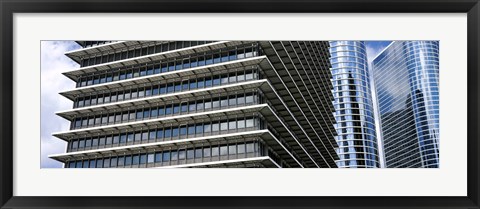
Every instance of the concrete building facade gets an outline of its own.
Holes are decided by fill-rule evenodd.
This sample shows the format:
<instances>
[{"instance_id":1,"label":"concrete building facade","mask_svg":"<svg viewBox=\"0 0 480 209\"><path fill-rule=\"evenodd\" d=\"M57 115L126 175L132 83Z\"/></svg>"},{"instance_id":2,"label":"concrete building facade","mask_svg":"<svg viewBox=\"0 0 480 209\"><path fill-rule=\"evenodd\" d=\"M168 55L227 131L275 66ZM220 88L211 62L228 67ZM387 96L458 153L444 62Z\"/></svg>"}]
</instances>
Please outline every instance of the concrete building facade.
<instances>
[{"instance_id":1,"label":"concrete building facade","mask_svg":"<svg viewBox=\"0 0 480 209\"><path fill-rule=\"evenodd\" d=\"M67 142L67 151L49 157L64 163L64 168L124 168L173 167L228 168L232 167L275 168L328 168L337 167L338 157L336 153L335 124L329 54L329 42L318 41L77 41L83 48L65 53L68 57L80 64L80 68L62 73L76 83L77 88L59 93L73 102L73 109L55 113L71 122L70 129L52 135Z\"/></svg>"}]
</instances>

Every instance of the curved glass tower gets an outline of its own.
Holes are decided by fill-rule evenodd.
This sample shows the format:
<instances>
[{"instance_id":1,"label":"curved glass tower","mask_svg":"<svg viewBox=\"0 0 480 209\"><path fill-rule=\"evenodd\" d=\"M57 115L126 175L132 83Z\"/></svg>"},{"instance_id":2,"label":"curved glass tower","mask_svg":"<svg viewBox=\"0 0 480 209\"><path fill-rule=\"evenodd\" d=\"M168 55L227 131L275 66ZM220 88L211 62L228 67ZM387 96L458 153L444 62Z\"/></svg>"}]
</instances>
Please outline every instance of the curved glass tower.
<instances>
[{"instance_id":1,"label":"curved glass tower","mask_svg":"<svg viewBox=\"0 0 480 209\"><path fill-rule=\"evenodd\" d=\"M435 168L439 166L439 46L439 41L398 41L392 43L379 55L375 58L372 64L374 80L378 97L379 112L384 143L386 164L387 167L414 167Z\"/></svg>"},{"instance_id":2,"label":"curved glass tower","mask_svg":"<svg viewBox=\"0 0 480 209\"><path fill-rule=\"evenodd\" d=\"M365 46L363 41L330 41L330 45L332 81L333 86L335 115L337 123L335 126L338 134L336 140L339 146L337 150L339 157L337 163L338 167L353 168L373 168L380 167L375 129L375 124L370 85L367 58Z\"/></svg>"}]
</instances>

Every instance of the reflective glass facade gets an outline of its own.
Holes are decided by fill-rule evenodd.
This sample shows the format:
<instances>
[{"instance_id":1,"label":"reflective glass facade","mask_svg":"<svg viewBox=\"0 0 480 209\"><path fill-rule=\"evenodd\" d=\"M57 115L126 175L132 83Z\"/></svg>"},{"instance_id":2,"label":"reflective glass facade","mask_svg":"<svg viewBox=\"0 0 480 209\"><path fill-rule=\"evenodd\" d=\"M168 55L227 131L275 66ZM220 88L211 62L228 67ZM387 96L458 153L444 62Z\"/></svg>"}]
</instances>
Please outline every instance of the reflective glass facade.
<instances>
[{"instance_id":1,"label":"reflective glass facade","mask_svg":"<svg viewBox=\"0 0 480 209\"><path fill-rule=\"evenodd\" d=\"M386 166L394 168L412 167L435 168L439 167L439 41L395 41L373 60L372 64L373 76L375 81L381 126L383 137Z\"/></svg>"},{"instance_id":2,"label":"reflective glass facade","mask_svg":"<svg viewBox=\"0 0 480 209\"><path fill-rule=\"evenodd\" d=\"M56 113L70 122L70 130L52 134L68 143L66 153L49 156L63 163L65 168L125 168L182 167L325 168L336 167L337 159L332 99L333 100L328 46L328 42L310 41L273 42L267 41L120 41L116 42L94 41L77 41L85 48L66 53L67 56L80 64L80 68L63 73L76 83L77 88L59 93L73 102L73 109Z\"/></svg>"},{"instance_id":3,"label":"reflective glass facade","mask_svg":"<svg viewBox=\"0 0 480 209\"><path fill-rule=\"evenodd\" d=\"M363 41L330 41L331 64L332 79L333 88L336 125L337 135L336 140L339 146L337 150L340 159L336 162L339 167L352 168L375 168L380 167L379 163L378 150L375 128L375 124L368 66L365 46Z\"/></svg>"}]
</instances>

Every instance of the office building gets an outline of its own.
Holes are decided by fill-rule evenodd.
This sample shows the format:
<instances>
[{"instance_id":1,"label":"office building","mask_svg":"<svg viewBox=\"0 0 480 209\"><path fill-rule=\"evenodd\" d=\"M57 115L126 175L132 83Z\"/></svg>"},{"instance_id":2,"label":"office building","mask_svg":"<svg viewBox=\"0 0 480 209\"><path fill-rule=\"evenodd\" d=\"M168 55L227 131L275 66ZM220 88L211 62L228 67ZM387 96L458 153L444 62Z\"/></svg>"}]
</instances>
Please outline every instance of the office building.
<instances>
[{"instance_id":1,"label":"office building","mask_svg":"<svg viewBox=\"0 0 480 209\"><path fill-rule=\"evenodd\" d=\"M66 52L67 56L78 63L80 68L62 73L76 83L76 88L59 93L73 102L73 108L55 113L70 122L70 129L52 135L68 143L66 152L49 156L63 163L65 168L146 168L153 167L176 168L184 167L209 168L251 167L256 168L335 168L337 160L333 111L334 113L328 42L314 41L118 41L77 41L82 49Z\"/></svg>"},{"instance_id":2,"label":"office building","mask_svg":"<svg viewBox=\"0 0 480 209\"><path fill-rule=\"evenodd\" d=\"M390 168L407 168L411 167L432 168L439 168L439 41L394 41L376 57L372 63L374 81L377 95L378 107L383 138L386 166Z\"/></svg>"},{"instance_id":3,"label":"office building","mask_svg":"<svg viewBox=\"0 0 480 209\"><path fill-rule=\"evenodd\" d=\"M365 45L364 41L330 41L331 64L332 79L334 99L335 116L337 124L335 125L338 136L336 138L338 145L337 152L339 156L337 163L338 167L345 168L376 168L380 167L377 141L375 130L375 124L369 71Z\"/></svg>"}]
</instances>

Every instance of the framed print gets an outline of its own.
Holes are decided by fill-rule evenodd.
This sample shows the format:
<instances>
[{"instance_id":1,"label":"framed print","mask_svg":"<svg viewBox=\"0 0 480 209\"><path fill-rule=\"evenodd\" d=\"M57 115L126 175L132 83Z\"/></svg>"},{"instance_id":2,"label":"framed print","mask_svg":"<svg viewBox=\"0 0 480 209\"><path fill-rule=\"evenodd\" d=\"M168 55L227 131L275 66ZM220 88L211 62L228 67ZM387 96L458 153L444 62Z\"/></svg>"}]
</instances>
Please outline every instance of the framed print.
<instances>
[{"instance_id":1,"label":"framed print","mask_svg":"<svg viewBox=\"0 0 480 209\"><path fill-rule=\"evenodd\" d=\"M1 208L113 208L211 208L372 208L478 208L478 99L479 1L418 1L406 2L342 1L338 2L314 1L183 1L179 2L161 1L133 2L125 1L66 2L62 1L2 1L1 59L2 68L1 85Z\"/></svg>"}]
</instances>

